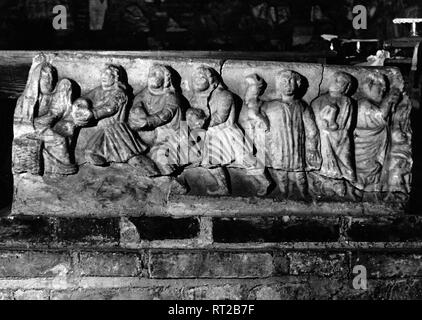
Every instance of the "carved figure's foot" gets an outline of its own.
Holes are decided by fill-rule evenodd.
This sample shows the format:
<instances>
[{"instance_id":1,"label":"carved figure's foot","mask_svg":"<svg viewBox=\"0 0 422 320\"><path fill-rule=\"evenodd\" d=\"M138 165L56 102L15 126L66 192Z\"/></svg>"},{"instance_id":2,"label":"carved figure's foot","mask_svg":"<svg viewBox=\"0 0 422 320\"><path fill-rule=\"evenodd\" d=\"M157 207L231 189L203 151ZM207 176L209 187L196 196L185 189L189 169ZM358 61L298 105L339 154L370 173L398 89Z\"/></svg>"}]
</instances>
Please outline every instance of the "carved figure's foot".
<instances>
[{"instance_id":1,"label":"carved figure's foot","mask_svg":"<svg viewBox=\"0 0 422 320\"><path fill-rule=\"evenodd\" d=\"M208 195L217 196L222 196L229 195L229 191L227 187L218 186L215 190L209 190L211 189L207 188L207 193Z\"/></svg>"},{"instance_id":2,"label":"carved figure's foot","mask_svg":"<svg viewBox=\"0 0 422 320\"><path fill-rule=\"evenodd\" d=\"M254 178L258 181L259 185L257 188L257 190L256 194L261 197L267 195L268 191L268 189L271 183L269 179L266 176L262 175L258 175Z\"/></svg>"},{"instance_id":3,"label":"carved figure's foot","mask_svg":"<svg viewBox=\"0 0 422 320\"><path fill-rule=\"evenodd\" d=\"M207 188L207 194L210 195L218 195L222 196L225 195L229 195L229 191L227 183L227 179L224 172L224 169L220 167L213 169L208 169L208 170L210 174L213 178L214 179L217 186L214 190L209 190L211 189Z\"/></svg>"}]
</instances>

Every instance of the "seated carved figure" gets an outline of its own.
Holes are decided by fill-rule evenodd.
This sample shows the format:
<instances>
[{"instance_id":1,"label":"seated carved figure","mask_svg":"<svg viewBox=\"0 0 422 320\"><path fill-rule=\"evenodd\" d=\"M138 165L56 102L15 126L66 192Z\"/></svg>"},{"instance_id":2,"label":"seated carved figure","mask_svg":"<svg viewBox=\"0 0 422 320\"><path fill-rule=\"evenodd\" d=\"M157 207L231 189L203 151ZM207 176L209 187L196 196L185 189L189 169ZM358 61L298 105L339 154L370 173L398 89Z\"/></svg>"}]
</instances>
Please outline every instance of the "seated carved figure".
<instances>
[{"instance_id":1,"label":"seated carved figure","mask_svg":"<svg viewBox=\"0 0 422 320\"><path fill-rule=\"evenodd\" d=\"M134 159L147 149L136 137L127 124L127 111L128 97L126 91L126 86L120 81L121 77L119 67L114 65L107 65L103 71L101 77L101 86L97 87L87 94L84 98L92 103L91 116L92 120L97 121L96 130L88 139L85 150L85 158L91 164L98 166L103 166L112 163L125 163Z\"/></svg>"},{"instance_id":2,"label":"seated carved figure","mask_svg":"<svg viewBox=\"0 0 422 320\"><path fill-rule=\"evenodd\" d=\"M349 74L342 72L336 72L333 76L329 88L329 92L320 96L312 102L311 106L315 115L316 121L319 131L321 143L321 150L322 162L319 174L325 178L338 179L344 179L353 183L356 179L354 169L354 160L352 150L351 125L353 113L353 107L352 100L347 95L353 80ZM334 189L341 195L344 195L345 189L344 185L339 181ZM326 183L331 184L330 179Z\"/></svg>"},{"instance_id":3,"label":"seated carved figure","mask_svg":"<svg viewBox=\"0 0 422 320\"><path fill-rule=\"evenodd\" d=\"M53 66L45 61L42 55L35 58L23 96L18 101L15 111L15 130L17 135L13 143L14 165L14 172L24 172L28 171L40 175L42 167L45 174L71 175L77 172L77 167L74 163L71 154L70 147L76 128L82 124L83 118L78 119L72 111L78 106L72 105L73 95L73 89L71 81L67 79L60 80L56 86L57 71Z\"/></svg>"},{"instance_id":4,"label":"seated carved figure","mask_svg":"<svg viewBox=\"0 0 422 320\"><path fill-rule=\"evenodd\" d=\"M182 105L180 93L175 89L172 73L170 67L161 64L157 64L150 68L148 78L148 85L136 95L129 117L129 124L132 129L136 131L143 142L150 147L149 157L153 160L160 171L162 175L169 175L175 172L180 165L179 150L180 130L180 126L182 118Z\"/></svg>"},{"instance_id":5,"label":"seated carved figure","mask_svg":"<svg viewBox=\"0 0 422 320\"><path fill-rule=\"evenodd\" d=\"M201 166L209 168L223 190L227 190L226 180L221 169L222 166L227 166L245 169L246 174L253 177L258 183L258 195L265 195L270 183L264 173L264 166L260 167L256 165L257 161L247 146L245 138L243 133L235 122L235 102L234 95L226 88L219 75L214 69L204 66L200 66L195 71L192 78L193 95L190 100L191 107L203 110L207 118L206 124L207 130L203 147Z\"/></svg>"},{"instance_id":6,"label":"seated carved figure","mask_svg":"<svg viewBox=\"0 0 422 320\"><path fill-rule=\"evenodd\" d=\"M307 197L307 181L306 172L319 169L321 165L320 153L319 148L320 143L318 131L312 110L297 96L301 83L301 76L294 71L287 70L283 70L277 74L276 81L276 86L278 98L264 103L261 111L269 120L270 128L266 135L266 166L272 168L277 177L279 189L285 196L294 195L301 197Z\"/></svg>"},{"instance_id":7,"label":"seated carved figure","mask_svg":"<svg viewBox=\"0 0 422 320\"><path fill-rule=\"evenodd\" d=\"M362 89L364 97L358 101L358 109L357 122L354 141L355 147L357 182L356 187L365 191L380 191L381 174L384 165L391 140L388 127L392 109L396 106L400 98L400 94L397 90L393 90L386 96L387 80L384 75L378 72L370 72L362 83Z\"/></svg>"}]
</instances>

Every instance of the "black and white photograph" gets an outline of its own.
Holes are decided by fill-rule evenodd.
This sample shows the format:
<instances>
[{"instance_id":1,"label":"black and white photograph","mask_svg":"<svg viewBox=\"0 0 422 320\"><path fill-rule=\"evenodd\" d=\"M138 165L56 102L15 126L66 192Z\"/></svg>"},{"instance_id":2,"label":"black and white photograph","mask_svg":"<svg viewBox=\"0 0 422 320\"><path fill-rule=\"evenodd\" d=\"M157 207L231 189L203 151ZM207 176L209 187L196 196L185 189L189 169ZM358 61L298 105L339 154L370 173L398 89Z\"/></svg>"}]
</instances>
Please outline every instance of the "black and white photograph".
<instances>
[{"instance_id":1,"label":"black and white photograph","mask_svg":"<svg viewBox=\"0 0 422 320\"><path fill-rule=\"evenodd\" d=\"M0 0L0 300L102 300L168 301L155 309L169 319L201 319L258 318L264 310L264 301L313 300L422 300L422 125L422 0Z\"/></svg>"}]
</instances>

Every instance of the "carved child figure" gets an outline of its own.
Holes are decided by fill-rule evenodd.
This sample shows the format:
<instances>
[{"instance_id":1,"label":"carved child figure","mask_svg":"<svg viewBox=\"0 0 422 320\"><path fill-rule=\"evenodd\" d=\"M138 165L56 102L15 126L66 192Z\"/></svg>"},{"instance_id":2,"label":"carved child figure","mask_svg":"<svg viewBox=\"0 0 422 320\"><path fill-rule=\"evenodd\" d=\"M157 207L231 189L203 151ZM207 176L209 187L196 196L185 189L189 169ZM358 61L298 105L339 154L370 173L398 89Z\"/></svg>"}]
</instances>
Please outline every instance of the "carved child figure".
<instances>
[{"instance_id":1,"label":"carved child figure","mask_svg":"<svg viewBox=\"0 0 422 320\"><path fill-rule=\"evenodd\" d=\"M269 122L267 117L261 113L261 108L264 102L260 100L260 96L264 93L267 86L265 81L260 77L256 74L252 74L245 78L247 85L244 102L247 109L247 117L246 122L249 126L254 128L259 127L264 128L267 132L269 129Z\"/></svg>"},{"instance_id":2,"label":"carved child figure","mask_svg":"<svg viewBox=\"0 0 422 320\"><path fill-rule=\"evenodd\" d=\"M202 160L202 156L205 133L204 127L207 119L206 115L202 109L194 108L189 108L186 113L186 119L189 132L188 145L188 151L189 157L188 162L193 166L199 166Z\"/></svg>"},{"instance_id":3,"label":"carved child figure","mask_svg":"<svg viewBox=\"0 0 422 320\"><path fill-rule=\"evenodd\" d=\"M321 150L322 162L319 174L324 177L329 179L324 182L328 184L335 184L334 189L338 195L344 196L345 192L345 187L343 181L333 181L330 179L342 180L344 179L353 183L356 179L354 169L351 138L351 125L353 109L352 100L347 95L352 83L352 79L350 75L344 72L336 72L333 76L330 84L328 93L322 95L313 101L311 105L314 112L321 140Z\"/></svg>"},{"instance_id":4,"label":"carved child figure","mask_svg":"<svg viewBox=\"0 0 422 320\"><path fill-rule=\"evenodd\" d=\"M355 149L357 176L357 187L365 191L380 191L381 175L391 140L388 129L390 116L392 111L399 101L400 97L400 93L397 89L392 90L387 95L387 80L385 76L377 71L373 71L367 75L362 84L363 98L358 101L358 110L357 123L355 133Z\"/></svg>"}]
</instances>

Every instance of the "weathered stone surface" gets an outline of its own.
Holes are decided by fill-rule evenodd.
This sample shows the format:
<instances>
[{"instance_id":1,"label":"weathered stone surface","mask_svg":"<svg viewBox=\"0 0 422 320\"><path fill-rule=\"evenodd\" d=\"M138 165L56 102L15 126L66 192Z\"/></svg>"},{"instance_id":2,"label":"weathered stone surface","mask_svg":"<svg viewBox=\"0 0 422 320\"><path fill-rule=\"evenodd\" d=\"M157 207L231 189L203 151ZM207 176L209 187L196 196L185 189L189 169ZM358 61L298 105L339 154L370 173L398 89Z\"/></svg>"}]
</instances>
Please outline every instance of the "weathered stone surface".
<instances>
[{"instance_id":1,"label":"weathered stone surface","mask_svg":"<svg viewBox=\"0 0 422 320\"><path fill-rule=\"evenodd\" d=\"M202 215L220 217L218 216L231 217L260 216L287 216L294 215L310 217L322 215L355 216L360 216L365 215L363 208L359 203L321 202L314 202L310 203L290 200L284 201L276 201L272 199L235 197L212 197L184 196L176 195L170 198L166 212L169 214L178 216L189 215ZM392 212L386 212L386 208L379 207L379 215L390 214ZM395 211L395 215L401 211Z\"/></svg>"},{"instance_id":2,"label":"weathered stone surface","mask_svg":"<svg viewBox=\"0 0 422 320\"><path fill-rule=\"evenodd\" d=\"M116 291L107 289L99 290L80 289L78 290L74 290L60 291L52 290L50 298L52 300L110 300L116 295Z\"/></svg>"},{"instance_id":3,"label":"weathered stone surface","mask_svg":"<svg viewBox=\"0 0 422 320\"><path fill-rule=\"evenodd\" d=\"M222 64L222 60L216 59L204 59L166 58L136 57L136 55L120 55L117 53L111 57L109 54L94 54L86 52L81 52L76 54L71 52L63 52L58 54L52 53L47 55L49 61L56 66L59 71L59 78L73 78L76 82L84 84L84 90L89 91L96 87L100 78L101 68L107 64L115 64L124 66L126 71L129 84L133 87L133 91L137 92L146 85L146 80L150 67L157 63L160 63L168 65L175 69L180 75L182 79L190 79L193 69L204 64L219 70ZM183 88L186 96L190 90L190 83L181 83L182 90Z\"/></svg>"},{"instance_id":4,"label":"weathered stone surface","mask_svg":"<svg viewBox=\"0 0 422 320\"><path fill-rule=\"evenodd\" d=\"M332 254L301 252L287 253L290 261L290 274L295 275L303 275L310 274L323 277L346 278L349 276L349 264L347 254Z\"/></svg>"},{"instance_id":5,"label":"weathered stone surface","mask_svg":"<svg viewBox=\"0 0 422 320\"><path fill-rule=\"evenodd\" d=\"M134 288L132 289L125 289L117 290L113 297L112 296L111 300L152 300L156 299L155 294L156 290L149 288Z\"/></svg>"},{"instance_id":6,"label":"weathered stone surface","mask_svg":"<svg viewBox=\"0 0 422 320\"><path fill-rule=\"evenodd\" d=\"M48 300L49 298L49 294L47 291L41 290L19 290L14 293L14 299L17 300Z\"/></svg>"},{"instance_id":7,"label":"weathered stone surface","mask_svg":"<svg viewBox=\"0 0 422 320\"><path fill-rule=\"evenodd\" d=\"M407 278L414 278L422 276L422 256L417 254L411 254L395 253L385 254L373 252L359 252L353 254L351 260L352 266L357 265L361 265L365 267L367 271L367 277L373 279L396 278L394 279Z\"/></svg>"},{"instance_id":8,"label":"weathered stone surface","mask_svg":"<svg viewBox=\"0 0 422 320\"><path fill-rule=\"evenodd\" d=\"M310 299L309 287L306 282L298 279L284 278L278 283L262 284L252 288L247 293L246 299L251 300L291 300Z\"/></svg>"},{"instance_id":9,"label":"weathered stone surface","mask_svg":"<svg viewBox=\"0 0 422 320\"><path fill-rule=\"evenodd\" d=\"M153 209L159 212L159 207L165 204L169 196L171 185L167 180L160 178L156 180L140 176L139 171L128 165L116 164L106 168L89 166L82 166L76 175L55 178L46 176L42 177L28 174L23 174L15 177L15 197L11 213L15 215L24 214L38 214L42 215L46 213L58 215L112 215L137 214Z\"/></svg>"},{"instance_id":10,"label":"weathered stone surface","mask_svg":"<svg viewBox=\"0 0 422 320\"><path fill-rule=\"evenodd\" d=\"M286 252L280 251L276 251L272 253L273 258L274 270L274 275L276 276L280 276L289 274L290 266L290 260Z\"/></svg>"},{"instance_id":11,"label":"weathered stone surface","mask_svg":"<svg viewBox=\"0 0 422 320\"><path fill-rule=\"evenodd\" d=\"M219 242L239 243L248 242L281 242L304 241L320 241L324 242L337 241L339 237L339 227L337 219L329 218L311 218L291 217L287 216L283 218L271 218L267 217L255 218L214 218L214 241Z\"/></svg>"},{"instance_id":12,"label":"weathered stone surface","mask_svg":"<svg viewBox=\"0 0 422 320\"><path fill-rule=\"evenodd\" d=\"M2 290L1 292L0 290L0 300L11 300L13 299L13 295L12 292L8 291L6 291Z\"/></svg>"},{"instance_id":13,"label":"weathered stone surface","mask_svg":"<svg viewBox=\"0 0 422 320\"><path fill-rule=\"evenodd\" d=\"M320 87L321 92L327 92L329 88L329 83L333 76L335 72L341 71L352 75L355 79L352 93L357 95L354 96L358 99L361 93L358 84L363 82L364 78L374 69L371 67L366 67L356 68L351 66L329 65L324 65L324 67ZM399 69L390 67L387 67L378 69L388 78L391 87L395 87L403 91L404 85L404 81Z\"/></svg>"},{"instance_id":14,"label":"weathered stone surface","mask_svg":"<svg viewBox=\"0 0 422 320\"><path fill-rule=\"evenodd\" d=\"M242 300L242 286L233 284L227 284L225 285L207 286L192 288L185 288L183 297L187 299L196 300Z\"/></svg>"},{"instance_id":15,"label":"weathered stone surface","mask_svg":"<svg viewBox=\"0 0 422 320\"><path fill-rule=\"evenodd\" d=\"M310 277L307 286L308 286L307 293L308 299L325 300L368 300L372 299L372 292L373 288L380 284L377 283L368 283L368 290L354 289L353 287L352 280L346 279L337 279Z\"/></svg>"},{"instance_id":16,"label":"weathered stone surface","mask_svg":"<svg viewBox=\"0 0 422 320\"><path fill-rule=\"evenodd\" d=\"M394 280L384 281L380 281L376 282L376 286L371 289L372 293L371 298L379 300L418 300L422 299L422 283L420 279L396 279Z\"/></svg>"},{"instance_id":17,"label":"weathered stone surface","mask_svg":"<svg viewBox=\"0 0 422 320\"><path fill-rule=\"evenodd\" d=\"M123 218L123 216L120 220L120 245L122 245L135 244L140 242L140 236L136 227L128 218Z\"/></svg>"},{"instance_id":18,"label":"weathered stone surface","mask_svg":"<svg viewBox=\"0 0 422 320\"><path fill-rule=\"evenodd\" d=\"M119 276L123 277L136 276L140 275L142 271L141 258L136 254L123 253L121 254L117 253L83 252L78 254L77 262L74 271L82 276Z\"/></svg>"},{"instance_id":19,"label":"weathered stone surface","mask_svg":"<svg viewBox=\"0 0 422 320\"><path fill-rule=\"evenodd\" d=\"M273 257L268 253L246 253L212 252L198 252L160 253L152 252L149 263L150 274L152 278L258 278L271 277L274 273Z\"/></svg>"},{"instance_id":20,"label":"weathered stone surface","mask_svg":"<svg viewBox=\"0 0 422 320\"><path fill-rule=\"evenodd\" d=\"M57 274L56 269L61 268L70 269L71 263L71 256L67 253L56 252L18 251L0 252L0 277L47 277Z\"/></svg>"},{"instance_id":21,"label":"weathered stone surface","mask_svg":"<svg viewBox=\"0 0 422 320\"><path fill-rule=\"evenodd\" d=\"M312 64L300 63L266 62L261 61L257 62L253 61L241 61L229 60L224 63L222 70L222 76L224 81L230 89L240 97L243 97L246 89L246 84L243 80L249 75L255 73L264 77L268 84L268 88L264 97L262 98L265 100L274 98L275 90L275 77L276 73L282 70L292 70L297 72L307 79L307 84L304 86L308 88L304 96L304 100L309 103L319 95L319 85L322 80L323 70L323 66L319 64Z\"/></svg>"},{"instance_id":22,"label":"weathered stone surface","mask_svg":"<svg viewBox=\"0 0 422 320\"><path fill-rule=\"evenodd\" d=\"M9 280L13 281L20 281L21 288L9 285L2 292L4 299L18 299L87 300L119 300L123 299L138 300L155 300L159 299L172 300L202 300L206 299L219 300L309 300L382 300L390 299L397 300L420 299L421 295L421 282L419 278L407 279L369 279L367 290L353 288L352 280L326 277L320 277L313 275L306 275L302 276L286 276L277 278L261 279L200 279L149 280L134 278L107 278L103 277L91 278L85 281L73 279L68 288L53 288L47 281L44 285L42 281L35 283L33 279L28 279L31 283L20 280Z\"/></svg>"}]
</instances>

